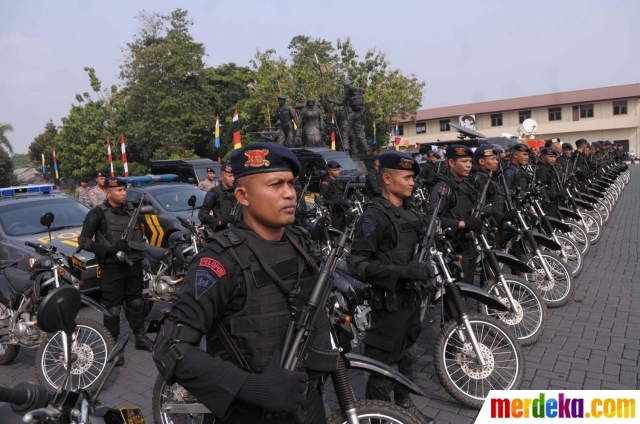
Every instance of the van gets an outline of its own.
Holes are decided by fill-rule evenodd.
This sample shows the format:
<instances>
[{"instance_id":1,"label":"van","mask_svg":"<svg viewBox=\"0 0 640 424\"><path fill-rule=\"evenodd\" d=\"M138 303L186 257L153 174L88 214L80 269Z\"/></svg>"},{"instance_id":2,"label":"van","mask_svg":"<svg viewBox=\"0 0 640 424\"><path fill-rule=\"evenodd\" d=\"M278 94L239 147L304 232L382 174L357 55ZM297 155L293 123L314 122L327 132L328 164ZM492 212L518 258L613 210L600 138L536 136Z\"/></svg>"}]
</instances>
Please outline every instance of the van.
<instances>
[{"instance_id":1,"label":"van","mask_svg":"<svg viewBox=\"0 0 640 424\"><path fill-rule=\"evenodd\" d=\"M197 184L206 178L206 168L213 168L216 173L216 179L219 180L221 164L205 158L199 159L179 159L157 160L151 162L151 173L154 175L175 174L179 176L178 181L193 184Z\"/></svg>"}]
</instances>

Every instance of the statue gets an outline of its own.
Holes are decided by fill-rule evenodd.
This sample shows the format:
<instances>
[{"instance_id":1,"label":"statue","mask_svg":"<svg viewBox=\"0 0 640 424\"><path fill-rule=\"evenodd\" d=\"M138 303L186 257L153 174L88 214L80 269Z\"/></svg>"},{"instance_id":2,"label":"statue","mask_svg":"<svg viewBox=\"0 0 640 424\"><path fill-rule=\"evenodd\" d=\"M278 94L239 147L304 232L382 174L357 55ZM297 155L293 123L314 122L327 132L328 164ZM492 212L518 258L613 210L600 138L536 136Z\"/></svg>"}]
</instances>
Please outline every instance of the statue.
<instances>
[{"instance_id":1,"label":"statue","mask_svg":"<svg viewBox=\"0 0 640 424\"><path fill-rule=\"evenodd\" d=\"M352 79L346 78L344 84L344 93L342 99L338 101L330 99L332 103L343 106L342 122L340 128L341 140L343 145L343 149L348 155L350 151L354 154L363 153L368 153L368 148L365 139L364 127L362 123L362 115L364 108L364 88L354 87ZM350 143L349 132L352 128L355 136L355 143Z\"/></svg>"},{"instance_id":2,"label":"statue","mask_svg":"<svg viewBox=\"0 0 640 424\"><path fill-rule=\"evenodd\" d=\"M278 141L279 144L287 147L293 147L294 130L292 126L292 122L298 125L297 118L294 110L291 106L286 104L286 96L282 95L277 96L279 106L276 112L276 115L279 121L280 134Z\"/></svg>"},{"instance_id":3,"label":"statue","mask_svg":"<svg viewBox=\"0 0 640 424\"><path fill-rule=\"evenodd\" d=\"M308 98L301 112L299 123L299 130L302 136L302 142L305 147L326 147L322 140L322 131L324 126L322 112L314 99Z\"/></svg>"}]
</instances>

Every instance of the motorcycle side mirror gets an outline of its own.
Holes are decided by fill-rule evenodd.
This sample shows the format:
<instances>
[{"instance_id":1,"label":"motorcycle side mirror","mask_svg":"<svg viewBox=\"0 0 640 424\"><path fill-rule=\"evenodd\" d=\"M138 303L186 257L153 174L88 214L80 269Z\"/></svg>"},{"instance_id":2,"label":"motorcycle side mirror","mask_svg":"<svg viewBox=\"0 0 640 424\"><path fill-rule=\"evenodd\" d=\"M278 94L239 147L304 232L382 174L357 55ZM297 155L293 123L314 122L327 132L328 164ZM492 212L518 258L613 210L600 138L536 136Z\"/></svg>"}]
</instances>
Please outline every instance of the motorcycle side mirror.
<instances>
[{"instance_id":1,"label":"motorcycle side mirror","mask_svg":"<svg viewBox=\"0 0 640 424\"><path fill-rule=\"evenodd\" d=\"M310 233L311 237L314 241L320 242L322 243L329 240L326 237L326 233L325 229L327 225L327 216L323 216L316 220Z\"/></svg>"},{"instance_id":2,"label":"motorcycle side mirror","mask_svg":"<svg viewBox=\"0 0 640 424\"><path fill-rule=\"evenodd\" d=\"M40 304L38 308L38 325L43 332L48 333L53 333L63 331L69 336L75 331L76 327L75 319L82 305L80 292L73 286L67 285L53 289Z\"/></svg>"},{"instance_id":3,"label":"motorcycle side mirror","mask_svg":"<svg viewBox=\"0 0 640 424\"><path fill-rule=\"evenodd\" d=\"M191 208L195 207L196 203L197 200L195 195L193 195L189 197L188 202L188 206L193 207Z\"/></svg>"},{"instance_id":4,"label":"motorcycle side mirror","mask_svg":"<svg viewBox=\"0 0 640 424\"><path fill-rule=\"evenodd\" d=\"M54 214L51 212L45 212L40 218L40 224L45 227L50 228L54 220Z\"/></svg>"},{"instance_id":5,"label":"motorcycle side mirror","mask_svg":"<svg viewBox=\"0 0 640 424\"><path fill-rule=\"evenodd\" d=\"M189 178L188 179L187 177L186 182L190 184L195 184L195 179L191 177Z\"/></svg>"},{"instance_id":6,"label":"motorcycle side mirror","mask_svg":"<svg viewBox=\"0 0 640 424\"><path fill-rule=\"evenodd\" d=\"M154 206L150 205L145 205L140 208L140 214L144 215L155 214L157 213L156 209Z\"/></svg>"},{"instance_id":7,"label":"motorcycle side mirror","mask_svg":"<svg viewBox=\"0 0 640 424\"><path fill-rule=\"evenodd\" d=\"M327 176L328 174L329 173L325 170L323 169L317 169L313 171L314 176L316 176L320 178L323 178Z\"/></svg>"}]
</instances>

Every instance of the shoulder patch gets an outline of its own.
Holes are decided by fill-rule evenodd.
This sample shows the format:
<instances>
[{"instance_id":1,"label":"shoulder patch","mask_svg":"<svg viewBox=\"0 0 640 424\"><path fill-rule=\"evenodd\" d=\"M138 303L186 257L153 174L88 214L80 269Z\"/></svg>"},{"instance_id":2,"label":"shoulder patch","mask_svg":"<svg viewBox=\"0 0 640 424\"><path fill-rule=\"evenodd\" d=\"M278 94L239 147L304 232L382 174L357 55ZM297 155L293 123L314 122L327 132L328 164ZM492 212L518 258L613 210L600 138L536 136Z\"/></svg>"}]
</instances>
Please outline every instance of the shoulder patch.
<instances>
[{"instance_id":1,"label":"shoulder patch","mask_svg":"<svg viewBox=\"0 0 640 424\"><path fill-rule=\"evenodd\" d=\"M217 283L217 278L212 274L208 271L204 270L196 270L195 287L195 295L197 300L207 291Z\"/></svg>"},{"instance_id":2,"label":"shoulder patch","mask_svg":"<svg viewBox=\"0 0 640 424\"><path fill-rule=\"evenodd\" d=\"M328 181L324 181L323 180L322 185L329 185Z\"/></svg>"},{"instance_id":3,"label":"shoulder patch","mask_svg":"<svg viewBox=\"0 0 640 424\"><path fill-rule=\"evenodd\" d=\"M364 217L362 224L363 237L366 238L374 231L378 224L378 222L374 219L370 217Z\"/></svg>"},{"instance_id":4,"label":"shoulder patch","mask_svg":"<svg viewBox=\"0 0 640 424\"><path fill-rule=\"evenodd\" d=\"M216 260L211 258L204 257L200 259L199 266L208 268L214 272L218 278L222 277L222 276L226 275L226 270L220 262Z\"/></svg>"}]
</instances>

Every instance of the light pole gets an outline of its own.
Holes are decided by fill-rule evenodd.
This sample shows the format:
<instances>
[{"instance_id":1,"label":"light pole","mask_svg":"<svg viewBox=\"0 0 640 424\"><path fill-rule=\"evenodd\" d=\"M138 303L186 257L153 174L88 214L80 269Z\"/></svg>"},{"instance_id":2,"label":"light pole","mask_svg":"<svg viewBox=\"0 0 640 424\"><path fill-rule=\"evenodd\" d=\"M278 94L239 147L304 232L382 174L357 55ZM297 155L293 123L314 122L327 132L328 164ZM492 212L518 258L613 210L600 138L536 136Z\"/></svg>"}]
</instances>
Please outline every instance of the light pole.
<instances>
[{"instance_id":1,"label":"light pole","mask_svg":"<svg viewBox=\"0 0 640 424\"><path fill-rule=\"evenodd\" d=\"M259 92L253 84L250 83L246 85L248 89L255 92L257 94L264 100L267 108L267 113L268 127L271 128L271 119L270 112L269 103L265 97L263 96L261 92Z\"/></svg>"}]
</instances>

